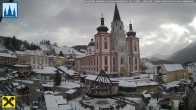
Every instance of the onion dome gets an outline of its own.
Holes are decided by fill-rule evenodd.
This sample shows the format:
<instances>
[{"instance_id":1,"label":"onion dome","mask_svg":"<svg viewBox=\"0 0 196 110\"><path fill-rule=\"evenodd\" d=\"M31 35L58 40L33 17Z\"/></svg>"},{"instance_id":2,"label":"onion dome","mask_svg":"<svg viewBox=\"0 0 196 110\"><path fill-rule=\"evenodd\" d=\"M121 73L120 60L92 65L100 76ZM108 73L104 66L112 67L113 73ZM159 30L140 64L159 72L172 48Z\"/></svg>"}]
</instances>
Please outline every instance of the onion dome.
<instances>
[{"instance_id":1,"label":"onion dome","mask_svg":"<svg viewBox=\"0 0 196 110\"><path fill-rule=\"evenodd\" d=\"M104 19L102 14L101 23L101 27L100 25L97 29L98 32L107 32L108 30L108 29L104 24Z\"/></svg>"},{"instance_id":2,"label":"onion dome","mask_svg":"<svg viewBox=\"0 0 196 110\"><path fill-rule=\"evenodd\" d=\"M137 33L133 31L131 22L130 21L129 28L129 32L127 32L127 36L129 37L130 36L135 36L136 34Z\"/></svg>"},{"instance_id":3,"label":"onion dome","mask_svg":"<svg viewBox=\"0 0 196 110\"><path fill-rule=\"evenodd\" d=\"M94 46L95 44L95 43L92 38L91 41L88 45L89 46Z\"/></svg>"}]
</instances>

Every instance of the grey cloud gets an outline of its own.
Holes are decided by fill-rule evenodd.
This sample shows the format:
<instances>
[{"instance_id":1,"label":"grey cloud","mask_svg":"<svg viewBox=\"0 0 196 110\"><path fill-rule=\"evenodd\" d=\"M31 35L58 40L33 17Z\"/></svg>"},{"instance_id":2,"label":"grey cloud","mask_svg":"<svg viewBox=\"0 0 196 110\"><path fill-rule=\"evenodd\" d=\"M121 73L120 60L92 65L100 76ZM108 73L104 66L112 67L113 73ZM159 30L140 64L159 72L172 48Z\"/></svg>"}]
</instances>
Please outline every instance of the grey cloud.
<instances>
[{"instance_id":1,"label":"grey cloud","mask_svg":"<svg viewBox=\"0 0 196 110\"><path fill-rule=\"evenodd\" d=\"M93 35L97 33L96 29L100 24L100 20L101 14L104 14L105 21L105 25L110 29L111 22L113 18L114 3L86 3L82 0L30 0L19 0L19 19L4 19L0 25L0 35L11 36L15 35L19 38L30 41L38 42L42 39L48 39L53 41L51 42L59 42L60 45L65 45L70 46L80 44L88 44ZM196 4L185 4L183 3L179 4L175 3L169 4L157 3L150 3L146 4L142 3L134 4L136 3L118 3L118 6L121 18L124 23L125 29L127 32L128 30L129 21L132 20L133 26L134 31L136 31L139 38L140 38L141 44L145 44L147 42L153 42L152 44L141 46L141 55L144 56L149 55L155 53L165 53L169 54L170 52L175 51L188 45L188 42L183 42L186 38L196 40L196 39L192 37L196 34L196 30L192 27L187 25L193 20L196 15L195 11L196 7ZM163 29L160 28L160 25L165 24L169 24L171 23L176 24L184 27L190 31L190 34L185 34L179 37L178 42L172 49L168 51L167 48L171 47L172 41L165 43L161 41L167 37L168 37ZM153 37L149 34L155 32L156 36ZM175 33L170 36L174 38L175 40ZM66 33L63 33L62 29L66 30L67 29Z\"/></svg>"}]
</instances>

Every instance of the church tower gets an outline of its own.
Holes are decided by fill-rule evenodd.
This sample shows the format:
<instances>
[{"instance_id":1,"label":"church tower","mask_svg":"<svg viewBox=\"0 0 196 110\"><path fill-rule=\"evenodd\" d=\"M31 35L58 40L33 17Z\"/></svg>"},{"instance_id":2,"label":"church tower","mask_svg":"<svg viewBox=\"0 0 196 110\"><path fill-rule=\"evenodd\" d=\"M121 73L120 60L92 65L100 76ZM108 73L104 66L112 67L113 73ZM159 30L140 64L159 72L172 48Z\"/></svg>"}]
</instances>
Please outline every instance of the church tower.
<instances>
[{"instance_id":1,"label":"church tower","mask_svg":"<svg viewBox=\"0 0 196 110\"><path fill-rule=\"evenodd\" d=\"M136 32L134 32L132 28L132 24L130 22L129 27L129 32L127 32L127 36L126 40L128 49L127 52L128 50L128 58L129 64L128 62L129 67L128 70L129 68L128 72L129 70L131 75L136 75L134 74L140 73L140 53L139 42L139 38L136 37Z\"/></svg>"},{"instance_id":2,"label":"church tower","mask_svg":"<svg viewBox=\"0 0 196 110\"><path fill-rule=\"evenodd\" d=\"M116 4L115 2L115 8L114 12L113 21L111 23L111 27L112 43L112 51L117 53L117 64L118 66L117 71L121 73L119 74L122 76L127 76L128 74L128 69L127 71L128 66L127 57L127 53L126 38L123 22L121 20L117 5Z\"/></svg>"},{"instance_id":3,"label":"church tower","mask_svg":"<svg viewBox=\"0 0 196 110\"><path fill-rule=\"evenodd\" d=\"M112 69L111 60L112 62L111 56L112 58L111 40L111 37L110 33L106 32L108 31L108 28L104 25L104 21L103 14L101 20L101 24L97 29L98 32L95 36L94 34L95 38L95 59L96 71L97 75L101 70L104 70L107 74L110 73L111 73Z\"/></svg>"}]
</instances>

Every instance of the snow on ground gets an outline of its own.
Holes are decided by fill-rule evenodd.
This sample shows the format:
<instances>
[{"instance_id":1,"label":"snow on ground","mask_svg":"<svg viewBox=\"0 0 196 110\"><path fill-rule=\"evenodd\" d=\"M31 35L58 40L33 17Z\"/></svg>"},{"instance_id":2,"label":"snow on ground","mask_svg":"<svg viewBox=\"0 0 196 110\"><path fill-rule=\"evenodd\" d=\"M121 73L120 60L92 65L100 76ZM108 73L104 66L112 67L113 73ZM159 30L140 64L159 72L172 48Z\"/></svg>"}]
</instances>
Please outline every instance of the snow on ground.
<instances>
[{"instance_id":1,"label":"snow on ground","mask_svg":"<svg viewBox=\"0 0 196 110\"><path fill-rule=\"evenodd\" d=\"M44 51L49 51L51 47L52 48L56 50L54 51L58 54L59 54L61 50L63 53L63 54L67 55L71 54L75 54L77 56L84 56L86 55L70 47L64 47L66 46L60 47L58 47L51 45L52 46L48 45L43 45L39 44L39 45L43 52Z\"/></svg>"},{"instance_id":2,"label":"snow on ground","mask_svg":"<svg viewBox=\"0 0 196 110\"><path fill-rule=\"evenodd\" d=\"M35 82L28 80L15 80L15 81L24 83L33 84Z\"/></svg>"},{"instance_id":3,"label":"snow on ground","mask_svg":"<svg viewBox=\"0 0 196 110\"><path fill-rule=\"evenodd\" d=\"M108 98L104 99L100 99L94 98L95 99L90 99L89 102L87 101L89 100L84 101L87 103L91 103L95 106L95 109L93 110L99 110L100 105L101 107L108 106L115 104L115 102L116 100ZM69 104L70 104L72 109L75 110L89 110L91 109L87 108L86 109L82 106L79 104L79 102L81 99L82 98L79 98L75 99L69 102ZM135 110L135 107L131 105L127 104L128 105L123 108L118 109L120 110ZM96 102L102 100L107 100L108 102L108 104L96 104L98 103ZM114 110L118 110L115 108L114 106Z\"/></svg>"},{"instance_id":4,"label":"snow on ground","mask_svg":"<svg viewBox=\"0 0 196 110\"><path fill-rule=\"evenodd\" d=\"M134 102L139 104L144 103L141 98L134 98L126 97L126 99L128 99Z\"/></svg>"}]
</instances>

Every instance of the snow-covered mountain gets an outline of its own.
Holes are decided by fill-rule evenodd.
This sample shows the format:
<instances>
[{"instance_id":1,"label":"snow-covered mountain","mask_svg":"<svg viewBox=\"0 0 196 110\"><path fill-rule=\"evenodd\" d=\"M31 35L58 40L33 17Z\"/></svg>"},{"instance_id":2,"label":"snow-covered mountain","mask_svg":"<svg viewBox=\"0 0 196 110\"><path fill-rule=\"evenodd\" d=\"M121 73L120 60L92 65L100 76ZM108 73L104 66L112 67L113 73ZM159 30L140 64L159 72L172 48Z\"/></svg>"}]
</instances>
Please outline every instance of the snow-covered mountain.
<instances>
[{"instance_id":1,"label":"snow-covered mountain","mask_svg":"<svg viewBox=\"0 0 196 110\"><path fill-rule=\"evenodd\" d=\"M75 55L76 57L85 56L85 54L78 51L70 47L62 46L62 47L51 45L45 45L39 44L37 45L41 48L42 52L47 53L47 52L50 53L54 54L54 53L58 55L60 52L61 51L62 51L64 55L68 56L69 55Z\"/></svg>"}]
</instances>

